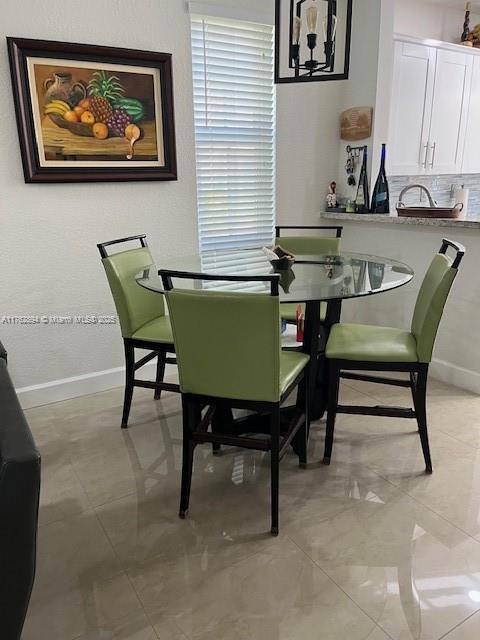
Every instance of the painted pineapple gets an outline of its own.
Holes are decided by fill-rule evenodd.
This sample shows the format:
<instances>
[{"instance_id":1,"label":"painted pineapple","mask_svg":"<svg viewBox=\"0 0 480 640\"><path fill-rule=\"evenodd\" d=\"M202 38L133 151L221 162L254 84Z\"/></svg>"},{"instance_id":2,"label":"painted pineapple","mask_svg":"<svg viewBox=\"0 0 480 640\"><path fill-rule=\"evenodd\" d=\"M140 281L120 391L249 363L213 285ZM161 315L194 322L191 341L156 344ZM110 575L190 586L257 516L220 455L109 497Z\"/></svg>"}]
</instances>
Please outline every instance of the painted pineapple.
<instances>
[{"instance_id":1,"label":"painted pineapple","mask_svg":"<svg viewBox=\"0 0 480 640\"><path fill-rule=\"evenodd\" d=\"M121 98L125 88L120 83L118 77L113 75L109 75L103 71L97 71L92 74L92 78L88 84L88 92L91 97L90 106L90 110L94 116L96 122L101 122L106 123L112 118L113 112L112 103Z\"/></svg>"},{"instance_id":2,"label":"painted pineapple","mask_svg":"<svg viewBox=\"0 0 480 640\"><path fill-rule=\"evenodd\" d=\"M108 100L100 96L93 96L90 100L90 105L89 109L94 116L96 122L106 123L111 116L113 112L112 106Z\"/></svg>"}]
</instances>

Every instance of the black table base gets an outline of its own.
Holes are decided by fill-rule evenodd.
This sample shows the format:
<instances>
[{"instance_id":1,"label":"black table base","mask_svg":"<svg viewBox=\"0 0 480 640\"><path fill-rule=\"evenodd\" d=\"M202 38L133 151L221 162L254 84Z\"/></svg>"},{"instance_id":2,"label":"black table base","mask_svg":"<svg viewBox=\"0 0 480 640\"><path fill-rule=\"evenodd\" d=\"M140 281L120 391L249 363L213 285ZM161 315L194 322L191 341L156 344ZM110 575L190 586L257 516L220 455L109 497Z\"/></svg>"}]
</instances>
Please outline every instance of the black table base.
<instances>
[{"instance_id":1,"label":"black table base","mask_svg":"<svg viewBox=\"0 0 480 640\"><path fill-rule=\"evenodd\" d=\"M305 380L300 383L298 390L296 404L281 408L281 422L287 424L291 421L295 413L301 411L305 404L306 384L308 384L309 406L309 421L316 421L322 418L326 410L328 397L328 382L325 352L331 326L340 321L341 311L341 301L334 300L327 303L327 312L325 321L321 322L320 313L320 301L310 301L306 303L305 308L304 339L301 351L310 356L308 375ZM270 421L269 416L261 414L252 414L235 419L231 409L226 406L218 405L212 419L212 430L219 432L230 432L235 431L242 434L253 433L269 433L270 427ZM292 442L293 449L297 453L296 438Z\"/></svg>"}]
</instances>

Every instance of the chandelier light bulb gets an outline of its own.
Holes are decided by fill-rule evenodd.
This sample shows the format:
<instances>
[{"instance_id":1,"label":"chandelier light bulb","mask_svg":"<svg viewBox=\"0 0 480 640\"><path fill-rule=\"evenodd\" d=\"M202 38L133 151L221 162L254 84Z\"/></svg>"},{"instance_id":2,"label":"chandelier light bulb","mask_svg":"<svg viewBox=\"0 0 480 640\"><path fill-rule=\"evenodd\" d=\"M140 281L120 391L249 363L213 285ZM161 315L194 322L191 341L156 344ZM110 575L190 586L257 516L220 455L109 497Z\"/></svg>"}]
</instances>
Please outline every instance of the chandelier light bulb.
<instances>
[{"instance_id":1,"label":"chandelier light bulb","mask_svg":"<svg viewBox=\"0 0 480 640\"><path fill-rule=\"evenodd\" d=\"M307 25L309 33L316 33L317 28L318 10L317 8L312 6L307 9L306 14Z\"/></svg>"},{"instance_id":2,"label":"chandelier light bulb","mask_svg":"<svg viewBox=\"0 0 480 640\"><path fill-rule=\"evenodd\" d=\"M294 19L292 31L293 42L294 44L298 44L300 39L301 25L301 20L297 15Z\"/></svg>"},{"instance_id":3,"label":"chandelier light bulb","mask_svg":"<svg viewBox=\"0 0 480 640\"><path fill-rule=\"evenodd\" d=\"M338 21L336 16L332 16L332 25L331 42L335 41L337 25L337 21ZM329 38L328 37L329 34L327 33L328 29L328 17L326 16L323 20L323 24L324 38L326 42Z\"/></svg>"}]
</instances>

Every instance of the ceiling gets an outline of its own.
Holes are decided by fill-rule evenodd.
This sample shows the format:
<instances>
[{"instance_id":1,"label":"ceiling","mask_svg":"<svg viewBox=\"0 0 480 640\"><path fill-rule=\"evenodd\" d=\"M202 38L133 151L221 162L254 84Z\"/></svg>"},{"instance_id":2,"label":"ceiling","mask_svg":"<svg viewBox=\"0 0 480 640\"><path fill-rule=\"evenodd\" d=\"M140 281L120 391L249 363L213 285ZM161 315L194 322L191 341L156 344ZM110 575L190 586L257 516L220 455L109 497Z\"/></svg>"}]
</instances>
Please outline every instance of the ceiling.
<instances>
[{"instance_id":1,"label":"ceiling","mask_svg":"<svg viewBox=\"0 0 480 640\"><path fill-rule=\"evenodd\" d=\"M425 0L423 1L432 4L442 5L452 7L465 10L466 4L466 0ZM475 1L471 2L471 10L474 12L480 12L480 0Z\"/></svg>"}]
</instances>

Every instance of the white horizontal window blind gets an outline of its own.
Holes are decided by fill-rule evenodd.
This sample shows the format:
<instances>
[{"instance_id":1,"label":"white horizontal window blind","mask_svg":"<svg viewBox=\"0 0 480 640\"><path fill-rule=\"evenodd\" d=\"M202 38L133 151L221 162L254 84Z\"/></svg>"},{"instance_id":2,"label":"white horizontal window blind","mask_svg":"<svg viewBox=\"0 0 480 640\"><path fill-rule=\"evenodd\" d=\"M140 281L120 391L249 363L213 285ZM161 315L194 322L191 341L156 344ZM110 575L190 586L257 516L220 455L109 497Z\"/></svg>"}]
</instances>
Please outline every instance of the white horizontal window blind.
<instances>
[{"instance_id":1,"label":"white horizontal window blind","mask_svg":"<svg viewBox=\"0 0 480 640\"><path fill-rule=\"evenodd\" d=\"M275 99L273 79L273 27L254 23L210 17L192 17L192 44L199 231L201 250L258 247L272 242L274 228L275 176Z\"/></svg>"}]
</instances>

